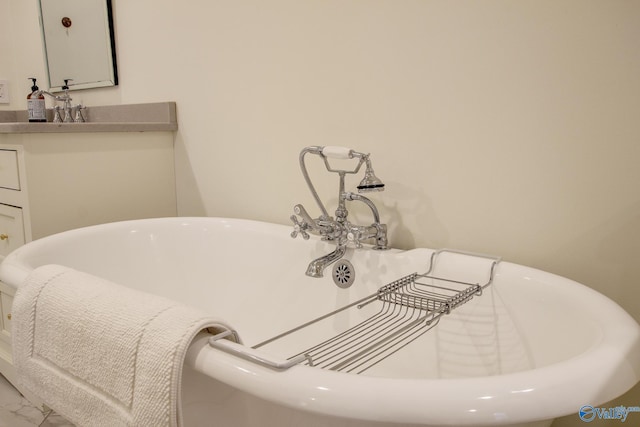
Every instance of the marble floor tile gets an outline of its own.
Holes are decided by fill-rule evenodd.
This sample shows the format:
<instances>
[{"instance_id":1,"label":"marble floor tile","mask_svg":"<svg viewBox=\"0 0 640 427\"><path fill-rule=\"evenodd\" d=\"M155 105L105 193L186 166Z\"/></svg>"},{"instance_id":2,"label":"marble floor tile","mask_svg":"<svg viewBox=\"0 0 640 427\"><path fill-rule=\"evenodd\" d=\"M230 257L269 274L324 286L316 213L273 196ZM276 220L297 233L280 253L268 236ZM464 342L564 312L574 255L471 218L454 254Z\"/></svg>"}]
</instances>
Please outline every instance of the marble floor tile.
<instances>
[{"instance_id":1,"label":"marble floor tile","mask_svg":"<svg viewBox=\"0 0 640 427\"><path fill-rule=\"evenodd\" d=\"M0 374L0 427L74 427L67 420L51 411L44 413L34 406L26 399Z\"/></svg>"},{"instance_id":2,"label":"marble floor tile","mask_svg":"<svg viewBox=\"0 0 640 427\"><path fill-rule=\"evenodd\" d=\"M43 422L38 427L73 427L75 426L61 416L51 411L51 413L47 415Z\"/></svg>"},{"instance_id":3,"label":"marble floor tile","mask_svg":"<svg viewBox=\"0 0 640 427\"><path fill-rule=\"evenodd\" d=\"M0 427L29 427L38 426L44 420L45 416L42 412L32 405L23 397L19 393L3 376L0 376Z\"/></svg>"}]
</instances>

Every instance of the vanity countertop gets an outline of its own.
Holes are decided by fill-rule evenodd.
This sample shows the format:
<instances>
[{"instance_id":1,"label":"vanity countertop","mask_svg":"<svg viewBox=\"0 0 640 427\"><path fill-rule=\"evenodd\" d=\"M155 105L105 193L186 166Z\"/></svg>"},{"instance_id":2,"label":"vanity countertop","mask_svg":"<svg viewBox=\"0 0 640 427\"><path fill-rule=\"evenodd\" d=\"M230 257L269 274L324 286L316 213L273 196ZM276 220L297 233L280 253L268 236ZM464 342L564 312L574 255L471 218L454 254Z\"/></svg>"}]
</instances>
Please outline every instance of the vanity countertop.
<instances>
[{"instance_id":1,"label":"vanity countertop","mask_svg":"<svg viewBox=\"0 0 640 427\"><path fill-rule=\"evenodd\" d=\"M88 107L82 112L86 115L87 123L55 123L51 122L39 123L28 122L26 111L0 111L0 133L70 133L93 132L115 132L174 131L178 129L175 102L164 102L160 103L136 104L92 107Z\"/></svg>"}]
</instances>

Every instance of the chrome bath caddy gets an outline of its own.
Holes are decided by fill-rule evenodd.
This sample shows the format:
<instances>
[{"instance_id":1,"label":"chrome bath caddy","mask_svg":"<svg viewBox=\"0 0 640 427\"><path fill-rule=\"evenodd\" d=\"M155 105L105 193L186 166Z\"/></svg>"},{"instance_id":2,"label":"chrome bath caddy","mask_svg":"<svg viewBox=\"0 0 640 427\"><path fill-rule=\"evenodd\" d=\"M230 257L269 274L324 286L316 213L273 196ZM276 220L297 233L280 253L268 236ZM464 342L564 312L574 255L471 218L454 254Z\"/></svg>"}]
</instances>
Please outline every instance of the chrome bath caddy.
<instances>
[{"instance_id":1,"label":"chrome bath caddy","mask_svg":"<svg viewBox=\"0 0 640 427\"><path fill-rule=\"evenodd\" d=\"M294 365L301 364L337 371L353 373L361 373L376 365L410 344L436 326L442 317L482 293L493 281L495 268L500 261L499 257L447 249L442 249L432 253L428 270L423 274L413 273L396 280L382 287L375 293L256 345L250 349L221 339L237 333L233 330L211 337L210 344L217 348L275 369L287 369ZM371 316L338 334L293 355L286 360L276 361L266 357L258 351L251 351L276 342L286 337L353 308L362 309L371 304L378 304L380 309ZM460 280L449 277L439 277L433 274L438 256L445 252L490 260L488 280L483 284Z\"/></svg>"}]
</instances>

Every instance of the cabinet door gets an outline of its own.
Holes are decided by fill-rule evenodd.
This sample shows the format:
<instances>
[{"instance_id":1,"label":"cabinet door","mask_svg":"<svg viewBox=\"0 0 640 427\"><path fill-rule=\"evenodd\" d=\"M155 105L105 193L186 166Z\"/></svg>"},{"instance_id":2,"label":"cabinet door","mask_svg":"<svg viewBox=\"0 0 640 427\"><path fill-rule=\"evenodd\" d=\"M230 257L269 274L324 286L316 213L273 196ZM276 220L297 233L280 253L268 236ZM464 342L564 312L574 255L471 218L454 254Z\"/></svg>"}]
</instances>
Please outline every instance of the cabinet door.
<instances>
[{"instance_id":1,"label":"cabinet door","mask_svg":"<svg viewBox=\"0 0 640 427\"><path fill-rule=\"evenodd\" d=\"M15 190L21 190L18 170L18 156L16 150L12 150L0 149L0 187Z\"/></svg>"},{"instance_id":2,"label":"cabinet door","mask_svg":"<svg viewBox=\"0 0 640 427\"><path fill-rule=\"evenodd\" d=\"M8 338L9 343L10 341L11 327L11 312L13 300L13 296L8 294L0 291L0 311L1 319L0 324L2 328L0 331L1 336L4 338Z\"/></svg>"},{"instance_id":3,"label":"cabinet door","mask_svg":"<svg viewBox=\"0 0 640 427\"><path fill-rule=\"evenodd\" d=\"M0 257L3 257L7 255L12 251L25 244L24 226L21 208L16 207L3 204L0 204Z\"/></svg>"},{"instance_id":4,"label":"cabinet door","mask_svg":"<svg viewBox=\"0 0 640 427\"><path fill-rule=\"evenodd\" d=\"M12 306L15 290L4 283L0 282L0 359L4 358L10 361L11 347L11 334Z\"/></svg>"}]
</instances>

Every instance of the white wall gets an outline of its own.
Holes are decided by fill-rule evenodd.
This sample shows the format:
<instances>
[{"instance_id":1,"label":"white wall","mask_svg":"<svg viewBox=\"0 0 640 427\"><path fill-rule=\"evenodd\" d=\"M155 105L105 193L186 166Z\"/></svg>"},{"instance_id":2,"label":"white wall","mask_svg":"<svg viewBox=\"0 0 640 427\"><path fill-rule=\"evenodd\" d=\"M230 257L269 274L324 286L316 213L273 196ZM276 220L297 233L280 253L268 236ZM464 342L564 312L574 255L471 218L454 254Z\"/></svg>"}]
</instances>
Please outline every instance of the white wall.
<instances>
[{"instance_id":1,"label":"white wall","mask_svg":"<svg viewBox=\"0 0 640 427\"><path fill-rule=\"evenodd\" d=\"M303 202L314 216L317 212L298 170L298 150L307 145L343 145L371 153L376 173L387 183L387 191L374 197L389 225L392 245L399 247L452 247L503 255L506 260L534 266L576 279L610 296L640 320L640 190L640 49L640 2L617 0L444 1L410 0L240 0L234 1L114 0L120 87L78 93L88 105L176 100L180 127L175 139L179 214L242 217L287 223L293 204ZM13 79L19 79L26 97L29 74L44 73L34 1L0 0L0 11L8 3L14 23ZM335 199L336 178L314 167L314 176L325 199ZM638 405L638 386L634 395L628 394L619 404ZM556 425L582 425L575 416ZM25 108L21 98L11 107Z\"/></svg>"},{"instance_id":2,"label":"white wall","mask_svg":"<svg viewBox=\"0 0 640 427\"><path fill-rule=\"evenodd\" d=\"M11 75L12 69L11 65L12 61L12 40L8 28L11 18L8 0L0 0L0 80L7 80ZM0 104L0 109L4 108L5 104Z\"/></svg>"}]
</instances>

